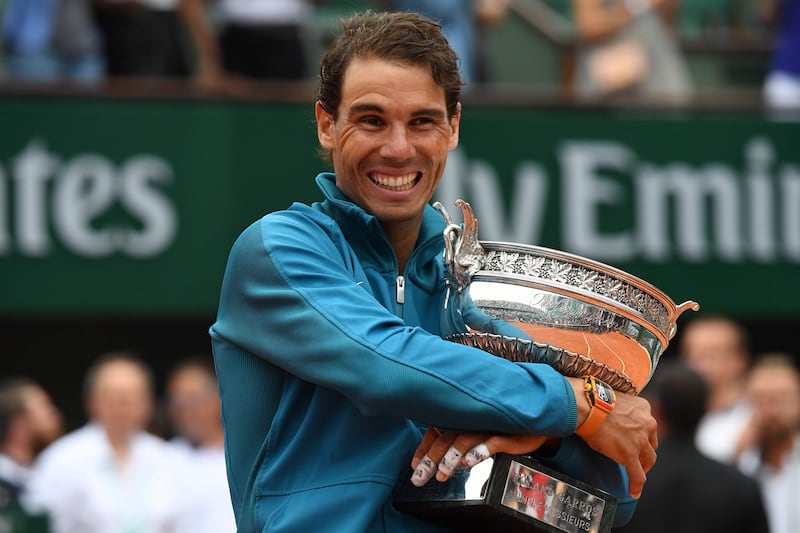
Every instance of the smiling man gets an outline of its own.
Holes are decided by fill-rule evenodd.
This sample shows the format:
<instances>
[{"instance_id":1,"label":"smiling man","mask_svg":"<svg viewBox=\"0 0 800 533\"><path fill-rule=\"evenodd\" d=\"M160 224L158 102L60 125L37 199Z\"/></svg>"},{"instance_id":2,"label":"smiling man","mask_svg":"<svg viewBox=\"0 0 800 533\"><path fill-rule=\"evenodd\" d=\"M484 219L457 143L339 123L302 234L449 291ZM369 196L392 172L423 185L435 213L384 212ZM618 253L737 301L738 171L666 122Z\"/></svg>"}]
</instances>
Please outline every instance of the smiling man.
<instances>
[{"instance_id":1,"label":"smiling man","mask_svg":"<svg viewBox=\"0 0 800 533\"><path fill-rule=\"evenodd\" d=\"M297 203L285 210L268 214L248 227L233 245L224 276L217 319L210 331L221 392L229 486L240 533L259 531L433 532L443 529L396 510L392 504L392 490L414 465L414 484L437 483L427 465L443 463L436 480L447 480L455 456L485 457L501 451L538 453L542 462L619 496L617 523L628 520L656 454L655 421L645 400L621 393L608 416L595 417L581 379L564 377L548 365L516 363L443 339L452 332L440 316L448 298L442 261L444 220L428 203L442 176L449 151L457 147L461 114L458 60L436 23L413 13L365 13L342 20L342 31L322 57L316 113L318 139L335 170L315 178L325 200L309 205ZM466 454L473 446L482 454Z\"/></svg>"},{"instance_id":2,"label":"smiling man","mask_svg":"<svg viewBox=\"0 0 800 533\"><path fill-rule=\"evenodd\" d=\"M432 196L443 173L448 152L457 146L460 115L458 105L453 113L448 113L444 89L431 77L429 66L390 61L375 57L355 57L349 64L343 82L341 99L336 110L327 110L321 101L315 105L320 145L330 151L336 173L335 185L349 199L377 218L398 258L401 274L416 243L425 207Z\"/></svg>"}]
</instances>

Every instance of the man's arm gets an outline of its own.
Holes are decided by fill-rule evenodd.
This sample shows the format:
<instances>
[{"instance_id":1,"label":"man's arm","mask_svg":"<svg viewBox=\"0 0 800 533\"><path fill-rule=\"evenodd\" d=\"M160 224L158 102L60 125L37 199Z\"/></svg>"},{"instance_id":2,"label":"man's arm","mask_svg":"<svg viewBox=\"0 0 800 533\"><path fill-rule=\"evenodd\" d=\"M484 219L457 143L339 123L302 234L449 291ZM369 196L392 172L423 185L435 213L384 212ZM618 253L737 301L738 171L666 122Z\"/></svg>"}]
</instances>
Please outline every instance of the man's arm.
<instances>
[{"instance_id":1,"label":"man's arm","mask_svg":"<svg viewBox=\"0 0 800 533\"><path fill-rule=\"evenodd\" d=\"M370 280L344 248L337 247L319 226L333 221L308 221L315 214L301 215L294 213L274 213L249 228L233 248L224 279L218 316L211 335L266 360L302 380L339 391L363 413L398 416L434 426L512 434L539 432L559 436L570 436L576 424L573 392L560 374L547 365L518 365L476 349L445 340L420 328L410 327L379 303L370 290L385 291L385 286Z\"/></svg>"},{"instance_id":2,"label":"man's arm","mask_svg":"<svg viewBox=\"0 0 800 533\"><path fill-rule=\"evenodd\" d=\"M629 494L634 498L639 498L646 479L646 473L655 463L657 445L656 420L651 416L650 404L642 398L628 394L617 393L617 404L594 434L582 438L590 448L623 467L627 473ZM418 470L421 462L426 455L432 464L439 466L419 475L417 479L419 485L435 475L439 481L445 481L452 471L452 461L445 460L445 468L442 472L442 461L453 448L465 464L500 453L520 454L539 450L543 445L551 454L558 449L559 443L545 436L492 436L476 434L434 433L429 432L415 453L412 467ZM583 389L583 379L565 378L574 389L578 413L578 428L589 415L590 406ZM477 451L470 458L470 452L478 447Z\"/></svg>"},{"instance_id":3,"label":"man's arm","mask_svg":"<svg viewBox=\"0 0 800 533\"><path fill-rule=\"evenodd\" d=\"M221 81L223 77L223 71L221 66L220 55L214 30L209 23L206 16L206 0L181 0L178 7L179 13L189 33L196 54L197 68L195 79L203 85L213 86Z\"/></svg>"}]
</instances>

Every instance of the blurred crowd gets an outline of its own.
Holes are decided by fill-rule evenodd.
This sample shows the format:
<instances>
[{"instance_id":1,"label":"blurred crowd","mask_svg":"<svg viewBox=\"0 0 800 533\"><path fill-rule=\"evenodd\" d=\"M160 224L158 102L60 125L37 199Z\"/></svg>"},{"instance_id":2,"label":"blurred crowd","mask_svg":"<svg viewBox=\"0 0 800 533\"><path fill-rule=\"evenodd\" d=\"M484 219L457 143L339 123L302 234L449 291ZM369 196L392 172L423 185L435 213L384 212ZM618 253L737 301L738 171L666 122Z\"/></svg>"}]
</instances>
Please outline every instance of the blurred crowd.
<instances>
[{"instance_id":1,"label":"blurred crowd","mask_svg":"<svg viewBox=\"0 0 800 533\"><path fill-rule=\"evenodd\" d=\"M5 376L0 382L0 530L18 533L183 533L222 533L236 531L226 473L218 386L211 354L182 358L166 372L162 391L156 391L153 370L144 359L132 352L101 353L85 371L80 391L87 421L79 427L66 429L60 408L41 384L29 376ZM800 506L792 505L800 482L800 370L795 353L751 353L749 334L743 325L727 316L701 315L684 324L677 342L661 359L650 382L641 393L650 402L659 426L658 460L650 473L632 522L613 531L659 533L797 533L800 529Z\"/></svg>"},{"instance_id":2,"label":"blurred crowd","mask_svg":"<svg viewBox=\"0 0 800 533\"><path fill-rule=\"evenodd\" d=\"M568 12L562 21L571 28L566 58L565 93L578 100L622 100L641 95L672 104L690 102L697 86L680 37L692 34L701 24L710 32L732 38L738 31L718 19L722 12L749 12L752 19L748 32L763 37L760 41L774 43L768 65L764 65L763 104L776 110L800 108L800 0L755 0L742 9L738 0L407 0L361 0L349 3L341 0L0 0L3 45L0 70L8 81L52 81L96 84L109 79L187 79L204 88L225 90L243 81L309 81L314 78L315 54L325 45L326 34L317 12L332 4L344 14L351 8L418 11L439 21L460 59L467 90L475 84L496 82L495 66L490 48L491 37L515 11L521 12L540 34L554 33L559 5ZM703 14L704 6L716 7L711 15Z\"/></svg>"},{"instance_id":3,"label":"blurred crowd","mask_svg":"<svg viewBox=\"0 0 800 533\"><path fill-rule=\"evenodd\" d=\"M796 496L795 487L800 486L800 369L794 353L752 353L749 335L744 326L729 317L707 315L695 319L683 326L676 355L662 359L642 395L649 399L659 426L658 460L651 471L632 522L618 530L625 533L695 532L788 533L800 531L800 507L794 504Z\"/></svg>"},{"instance_id":4,"label":"blurred crowd","mask_svg":"<svg viewBox=\"0 0 800 533\"><path fill-rule=\"evenodd\" d=\"M242 77L261 80L298 80L307 78L307 34L314 7L314 0L4 0L2 31L6 78L33 81L64 80L92 84L111 77L186 79L209 85L220 83L226 78Z\"/></svg>"},{"instance_id":5,"label":"blurred crowd","mask_svg":"<svg viewBox=\"0 0 800 533\"><path fill-rule=\"evenodd\" d=\"M216 374L210 354L186 357L169 370L162 397L156 396L154 373L146 361L132 352L109 352L100 355L86 371L81 392L87 421L83 426L66 431L61 410L38 382L28 377L6 377L0 384L0 531L18 533L204 533L233 533L236 529L227 481Z\"/></svg>"}]
</instances>

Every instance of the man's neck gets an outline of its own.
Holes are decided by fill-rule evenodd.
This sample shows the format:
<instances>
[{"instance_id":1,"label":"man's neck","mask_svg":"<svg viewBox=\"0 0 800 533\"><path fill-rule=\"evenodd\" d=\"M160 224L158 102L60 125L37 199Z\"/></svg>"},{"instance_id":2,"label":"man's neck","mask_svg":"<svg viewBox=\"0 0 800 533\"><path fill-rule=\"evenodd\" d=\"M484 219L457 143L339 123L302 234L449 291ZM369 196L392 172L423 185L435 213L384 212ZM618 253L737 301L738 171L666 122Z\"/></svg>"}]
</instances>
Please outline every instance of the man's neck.
<instances>
[{"instance_id":1,"label":"man's neck","mask_svg":"<svg viewBox=\"0 0 800 533\"><path fill-rule=\"evenodd\" d=\"M786 460L793 452L797 435L793 433L781 439L763 445L761 454L763 463L769 466L772 470L777 472L781 470L787 462Z\"/></svg>"},{"instance_id":2,"label":"man's neck","mask_svg":"<svg viewBox=\"0 0 800 533\"><path fill-rule=\"evenodd\" d=\"M397 257L398 265L398 272L402 274L409 259L416 245L421 225L421 220L407 222L383 225L384 232Z\"/></svg>"},{"instance_id":3,"label":"man's neck","mask_svg":"<svg viewBox=\"0 0 800 533\"><path fill-rule=\"evenodd\" d=\"M34 454L30 448L16 443L9 443L0 448L0 453L5 455L18 464L27 467L32 465L34 458Z\"/></svg>"},{"instance_id":4,"label":"man's neck","mask_svg":"<svg viewBox=\"0 0 800 533\"><path fill-rule=\"evenodd\" d=\"M131 454L132 440L133 436L127 433L119 434L114 434L107 432L108 440L113 452L117 464L121 469L126 465Z\"/></svg>"},{"instance_id":5,"label":"man's neck","mask_svg":"<svg viewBox=\"0 0 800 533\"><path fill-rule=\"evenodd\" d=\"M708 410L712 412L728 410L737 404L742 397L742 386L737 381L727 386L716 391L709 397Z\"/></svg>"},{"instance_id":6,"label":"man's neck","mask_svg":"<svg viewBox=\"0 0 800 533\"><path fill-rule=\"evenodd\" d=\"M201 439L196 442L192 442L192 446L199 448L216 449L220 449L224 448L224 434L221 429L220 431L215 431L205 436Z\"/></svg>"}]
</instances>

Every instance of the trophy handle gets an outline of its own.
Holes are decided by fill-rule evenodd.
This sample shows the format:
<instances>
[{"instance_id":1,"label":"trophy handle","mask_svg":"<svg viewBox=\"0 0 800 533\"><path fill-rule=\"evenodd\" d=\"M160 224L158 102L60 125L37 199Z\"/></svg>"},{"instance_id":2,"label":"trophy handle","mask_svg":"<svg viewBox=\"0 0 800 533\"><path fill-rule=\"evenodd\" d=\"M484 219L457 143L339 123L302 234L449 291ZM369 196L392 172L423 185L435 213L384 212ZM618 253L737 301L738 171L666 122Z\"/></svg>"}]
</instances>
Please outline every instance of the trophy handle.
<instances>
[{"instance_id":1,"label":"trophy handle","mask_svg":"<svg viewBox=\"0 0 800 533\"><path fill-rule=\"evenodd\" d=\"M672 339L676 333L677 329L677 318L684 312L690 309L694 311L698 311L700 307L698 303L694 301L690 300L682 303L676 307L676 311L675 318L670 324L668 335L668 339Z\"/></svg>"},{"instance_id":2,"label":"trophy handle","mask_svg":"<svg viewBox=\"0 0 800 533\"><path fill-rule=\"evenodd\" d=\"M486 253L478 238L478 222L469 203L458 198L455 203L462 210L464 221L463 227L453 222L443 205L438 201L433 203L433 207L442 215L446 224L443 234L445 245L443 261L448 273L448 283L459 294L470 284L474 275L484 266Z\"/></svg>"}]
</instances>

